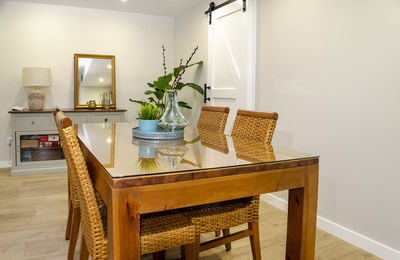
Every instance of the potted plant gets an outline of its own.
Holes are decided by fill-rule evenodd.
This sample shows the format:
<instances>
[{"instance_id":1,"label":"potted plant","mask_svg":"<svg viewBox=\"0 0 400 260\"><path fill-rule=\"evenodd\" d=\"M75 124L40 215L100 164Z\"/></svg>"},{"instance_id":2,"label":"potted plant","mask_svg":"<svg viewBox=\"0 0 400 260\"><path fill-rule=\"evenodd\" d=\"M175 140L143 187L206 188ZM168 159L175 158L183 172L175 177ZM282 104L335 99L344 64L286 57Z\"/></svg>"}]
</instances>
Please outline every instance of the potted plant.
<instances>
[{"instance_id":1,"label":"potted plant","mask_svg":"<svg viewBox=\"0 0 400 260\"><path fill-rule=\"evenodd\" d=\"M183 64L183 59L181 59L179 66L173 69L173 72L167 73L165 53L165 49L162 45L163 66L164 68L164 75L160 76L151 83L147 84L150 89L144 92L148 97L148 101L145 101L129 99L131 101L142 105L150 103L161 110L160 114L162 115L160 122L160 126L164 127L168 125L176 126L178 128L184 127L188 122L181 113L179 106L188 109L192 108L189 104L183 101L178 101L177 96L177 92L182 89L188 87L203 95L203 89L198 85L194 83L182 83L182 77L186 70L195 65L203 65L202 61L191 63L193 57L197 51L198 47L194 49L187 61Z\"/></svg>"},{"instance_id":2,"label":"potted plant","mask_svg":"<svg viewBox=\"0 0 400 260\"><path fill-rule=\"evenodd\" d=\"M139 131L146 132L156 132L157 130L158 125L158 121L161 115L161 110L157 107L155 107L149 103L145 103L147 104L142 105L138 111L139 127Z\"/></svg>"}]
</instances>

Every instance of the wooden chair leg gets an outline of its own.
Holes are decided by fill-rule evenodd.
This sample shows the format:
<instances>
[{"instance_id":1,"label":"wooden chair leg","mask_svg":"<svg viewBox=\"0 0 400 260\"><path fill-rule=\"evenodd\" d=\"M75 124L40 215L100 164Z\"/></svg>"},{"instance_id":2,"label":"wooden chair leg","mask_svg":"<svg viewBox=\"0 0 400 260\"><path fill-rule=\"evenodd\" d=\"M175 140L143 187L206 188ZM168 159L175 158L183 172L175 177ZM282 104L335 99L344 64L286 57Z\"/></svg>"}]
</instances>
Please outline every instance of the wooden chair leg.
<instances>
[{"instance_id":1,"label":"wooden chair leg","mask_svg":"<svg viewBox=\"0 0 400 260\"><path fill-rule=\"evenodd\" d=\"M223 232L223 235L224 237L229 235L230 234L230 230L229 229L225 229L221 232ZM225 244L226 251L230 251L231 249L231 242Z\"/></svg>"},{"instance_id":2,"label":"wooden chair leg","mask_svg":"<svg viewBox=\"0 0 400 260\"><path fill-rule=\"evenodd\" d=\"M260 237L259 239L259 225L258 221L256 222L249 222L248 225L249 230L253 231L252 232L252 234L250 236L250 240L253 258L253 260L261 260Z\"/></svg>"},{"instance_id":3,"label":"wooden chair leg","mask_svg":"<svg viewBox=\"0 0 400 260\"><path fill-rule=\"evenodd\" d=\"M184 246L184 259L189 260L198 260L199 258L200 240L200 234L199 234L195 236L195 242ZM182 246L181 248L181 253L182 251Z\"/></svg>"},{"instance_id":4,"label":"wooden chair leg","mask_svg":"<svg viewBox=\"0 0 400 260\"><path fill-rule=\"evenodd\" d=\"M80 209L78 208L72 208L72 218L70 235L70 239L68 255L68 260L73 260L75 250L78 237L80 222L80 217L81 219L80 213Z\"/></svg>"},{"instance_id":5,"label":"wooden chair leg","mask_svg":"<svg viewBox=\"0 0 400 260\"><path fill-rule=\"evenodd\" d=\"M165 258L166 252L167 251L164 250L160 251L153 253L153 260L164 260Z\"/></svg>"},{"instance_id":6,"label":"wooden chair leg","mask_svg":"<svg viewBox=\"0 0 400 260\"><path fill-rule=\"evenodd\" d=\"M86 244L83 234L82 237L81 241L80 256L80 260L88 260L89 254Z\"/></svg>"},{"instance_id":7,"label":"wooden chair leg","mask_svg":"<svg viewBox=\"0 0 400 260\"><path fill-rule=\"evenodd\" d=\"M71 227L72 219L72 213L73 211L72 206L72 202L73 201L69 200L68 211L68 216L66 230L65 236L65 240L69 240L70 238Z\"/></svg>"},{"instance_id":8,"label":"wooden chair leg","mask_svg":"<svg viewBox=\"0 0 400 260\"><path fill-rule=\"evenodd\" d=\"M186 258L185 249L186 251L186 246L182 246L180 247L181 259L184 260Z\"/></svg>"},{"instance_id":9,"label":"wooden chair leg","mask_svg":"<svg viewBox=\"0 0 400 260\"><path fill-rule=\"evenodd\" d=\"M215 231L215 236L218 237L221 235L221 231L219 230L217 231Z\"/></svg>"}]
</instances>

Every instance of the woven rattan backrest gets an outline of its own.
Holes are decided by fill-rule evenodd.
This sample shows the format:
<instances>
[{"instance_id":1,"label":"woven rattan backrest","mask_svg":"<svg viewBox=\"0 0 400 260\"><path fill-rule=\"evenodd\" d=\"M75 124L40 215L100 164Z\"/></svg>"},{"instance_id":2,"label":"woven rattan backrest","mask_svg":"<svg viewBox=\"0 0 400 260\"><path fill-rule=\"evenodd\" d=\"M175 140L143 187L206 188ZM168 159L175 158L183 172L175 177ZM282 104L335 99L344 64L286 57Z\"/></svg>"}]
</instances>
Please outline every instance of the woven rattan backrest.
<instances>
[{"instance_id":1,"label":"woven rattan backrest","mask_svg":"<svg viewBox=\"0 0 400 260\"><path fill-rule=\"evenodd\" d=\"M76 186L76 185L72 176L72 172L71 171L72 167L69 155L66 149L64 134L62 130L61 123L61 119L65 118L64 113L59 109L54 107L53 112L55 122L59 135L64 154L66 161L67 165L67 169L69 184L70 193L72 205L75 208L79 208L79 199L78 192Z\"/></svg>"},{"instance_id":2,"label":"woven rattan backrest","mask_svg":"<svg viewBox=\"0 0 400 260\"><path fill-rule=\"evenodd\" d=\"M199 120L197 126L197 128L204 129L210 131L215 131L220 133L224 132L229 112L229 108L227 107L219 107L207 106L203 106L201 111Z\"/></svg>"},{"instance_id":3,"label":"woven rattan backrest","mask_svg":"<svg viewBox=\"0 0 400 260\"><path fill-rule=\"evenodd\" d=\"M75 133L72 126L62 128L65 139L66 149L68 152L71 159L72 170L72 174L76 184L79 196L81 215L81 225L82 235L84 236L88 250L92 256L92 259L106 259L108 254L106 251L108 247L108 243L104 233L102 221L99 207L96 201L93 185L90 178L86 164Z\"/></svg>"},{"instance_id":4,"label":"woven rattan backrest","mask_svg":"<svg viewBox=\"0 0 400 260\"><path fill-rule=\"evenodd\" d=\"M278 117L278 113L256 112L254 111L238 110L235 120L231 136L238 137L248 139L263 143L270 144L272 139Z\"/></svg>"}]
</instances>

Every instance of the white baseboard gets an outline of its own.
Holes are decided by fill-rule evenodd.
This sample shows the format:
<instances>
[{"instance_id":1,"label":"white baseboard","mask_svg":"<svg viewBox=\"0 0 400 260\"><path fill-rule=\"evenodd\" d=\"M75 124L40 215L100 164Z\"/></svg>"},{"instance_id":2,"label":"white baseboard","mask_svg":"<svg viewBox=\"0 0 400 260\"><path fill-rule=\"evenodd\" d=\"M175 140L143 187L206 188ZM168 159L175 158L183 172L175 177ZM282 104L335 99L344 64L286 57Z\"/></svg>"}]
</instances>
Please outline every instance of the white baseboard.
<instances>
[{"instance_id":1,"label":"white baseboard","mask_svg":"<svg viewBox=\"0 0 400 260\"><path fill-rule=\"evenodd\" d=\"M11 161L0 161L0 168L10 168L12 166Z\"/></svg>"},{"instance_id":2,"label":"white baseboard","mask_svg":"<svg viewBox=\"0 0 400 260\"><path fill-rule=\"evenodd\" d=\"M341 239L373 254L386 260L395 260L400 259L400 251L396 250L370 238L349 229L320 216L317 216L317 227ZM273 206L282 210L287 211L288 203L284 200L273 195L269 194L261 195L261 200L265 201Z\"/></svg>"}]
</instances>

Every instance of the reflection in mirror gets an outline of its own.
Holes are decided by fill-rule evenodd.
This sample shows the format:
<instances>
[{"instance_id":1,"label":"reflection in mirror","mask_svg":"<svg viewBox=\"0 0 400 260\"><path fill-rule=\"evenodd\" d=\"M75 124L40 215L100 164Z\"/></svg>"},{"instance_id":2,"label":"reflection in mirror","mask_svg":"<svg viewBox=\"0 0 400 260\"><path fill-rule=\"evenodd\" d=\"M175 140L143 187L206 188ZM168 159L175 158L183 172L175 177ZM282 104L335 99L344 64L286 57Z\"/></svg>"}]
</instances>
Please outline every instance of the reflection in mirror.
<instances>
[{"instance_id":1,"label":"reflection in mirror","mask_svg":"<svg viewBox=\"0 0 400 260\"><path fill-rule=\"evenodd\" d=\"M75 54L75 108L88 108L88 102L96 101L96 108L115 108L115 61L114 56L98 55Z\"/></svg>"}]
</instances>

